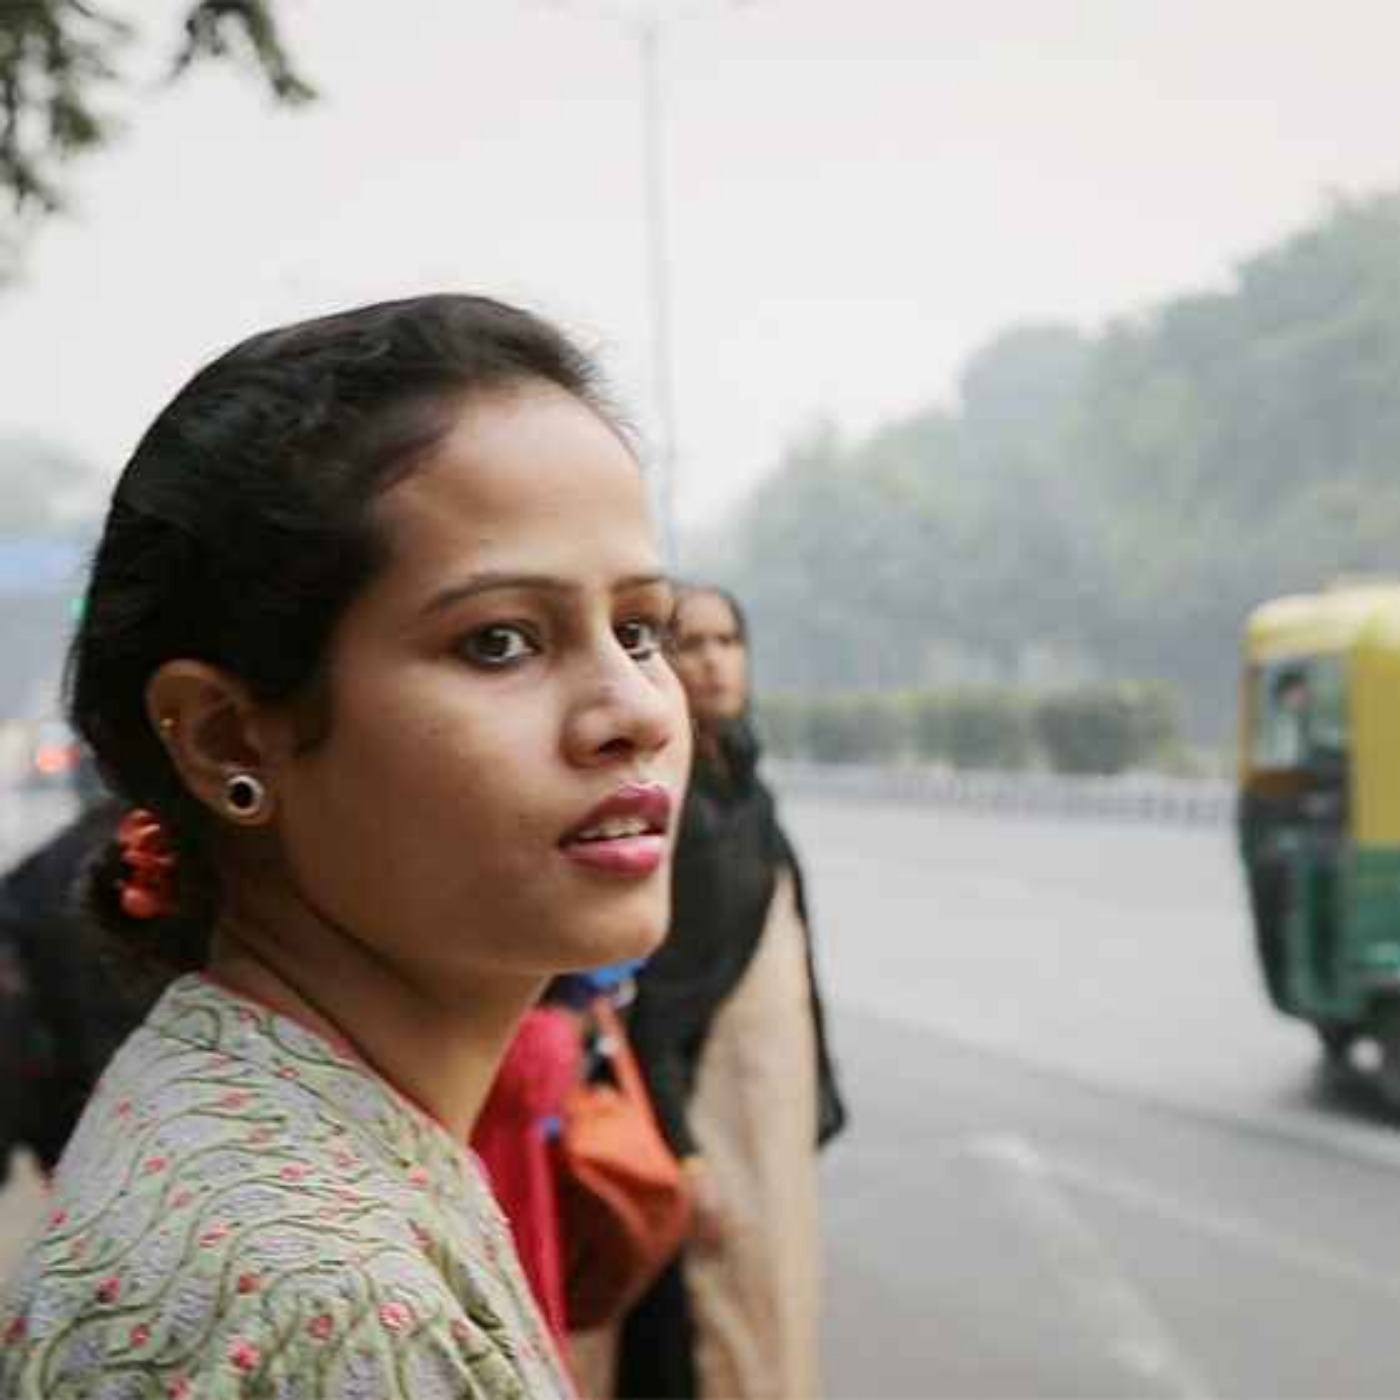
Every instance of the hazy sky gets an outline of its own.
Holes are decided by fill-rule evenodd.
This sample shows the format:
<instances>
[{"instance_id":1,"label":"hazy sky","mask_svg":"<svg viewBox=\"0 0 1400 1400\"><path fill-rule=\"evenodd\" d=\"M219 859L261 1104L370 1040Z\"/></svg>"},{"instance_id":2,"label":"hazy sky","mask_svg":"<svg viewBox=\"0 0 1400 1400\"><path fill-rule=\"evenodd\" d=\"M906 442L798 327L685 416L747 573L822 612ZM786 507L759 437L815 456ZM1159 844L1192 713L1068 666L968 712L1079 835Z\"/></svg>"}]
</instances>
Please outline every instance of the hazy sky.
<instances>
[{"instance_id":1,"label":"hazy sky","mask_svg":"<svg viewBox=\"0 0 1400 1400\"><path fill-rule=\"evenodd\" d=\"M961 361L994 331L1018 319L1066 318L1088 327L1192 288L1223 283L1235 261L1321 212L1326 193L1400 185L1400 4L1386 0L1287 5L1275 0L860 0L658 0L665 16L666 131L684 520L706 520L773 466L786 441L822 414L854 431L954 393ZM0 433L39 431L114 471L149 418L199 361L252 329L358 300L446 287L493 291L557 316L596 347L643 424L651 397L636 48L599 0L291 0L288 33L325 100L306 112L274 113L251 81L209 71L137 105L123 144L74 171L77 218L47 227L32 253L25 285L0 297ZM143 15L177 14L176 0L131 0Z\"/></svg>"}]
</instances>

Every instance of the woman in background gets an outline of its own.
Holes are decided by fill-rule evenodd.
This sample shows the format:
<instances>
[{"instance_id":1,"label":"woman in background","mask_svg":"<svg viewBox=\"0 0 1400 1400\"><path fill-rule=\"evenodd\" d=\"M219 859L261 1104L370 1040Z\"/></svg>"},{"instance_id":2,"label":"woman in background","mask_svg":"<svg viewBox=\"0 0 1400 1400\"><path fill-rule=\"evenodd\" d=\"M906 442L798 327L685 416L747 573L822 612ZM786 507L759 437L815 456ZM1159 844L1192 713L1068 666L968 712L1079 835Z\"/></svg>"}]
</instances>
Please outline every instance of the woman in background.
<instances>
[{"instance_id":1,"label":"woman in background","mask_svg":"<svg viewBox=\"0 0 1400 1400\"><path fill-rule=\"evenodd\" d=\"M640 974L629 1028L665 1133L690 1176L696 1199L696 1231L683 1256L635 1311L624 1328L617 1386L622 1397L721 1400L810 1400L820 1394L818 1321L820 1290L817 1148L841 1130L845 1117L829 1055L815 976L800 868L757 771L758 749L749 720L749 652L746 622L737 601L716 588L686 588L673 623L672 660L685 688L695 731L695 761L675 858L672 923L667 942Z\"/></svg>"},{"instance_id":2,"label":"woman in background","mask_svg":"<svg viewBox=\"0 0 1400 1400\"><path fill-rule=\"evenodd\" d=\"M109 1066L57 1169L50 1216L0 1312L0 1392L9 1400L82 1400L86 1397L551 1400L571 1391L466 1140L516 1026L554 974L645 955L664 935L669 913L669 829L689 761L681 691L660 649L674 597L660 570L638 463L601 403L589 363L556 329L486 298L442 295L368 307L260 334L203 368L155 420L118 483L95 559L72 661L71 717L127 811L90 875L91 908L106 930L174 981Z\"/></svg>"},{"instance_id":3,"label":"woman in background","mask_svg":"<svg viewBox=\"0 0 1400 1400\"><path fill-rule=\"evenodd\" d=\"M508 1048L474 1128L471 1143L486 1168L496 1197L507 1218L523 1270L561 1354L568 1364L572 1348L567 1289L568 1262L556 1148L570 1100L585 1076L586 1021L592 1008L602 998L612 999L629 985L638 963L630 961L610 967L563 975L552 980L541 1001L526 1014Z\"/></svg>"}]
</instances>

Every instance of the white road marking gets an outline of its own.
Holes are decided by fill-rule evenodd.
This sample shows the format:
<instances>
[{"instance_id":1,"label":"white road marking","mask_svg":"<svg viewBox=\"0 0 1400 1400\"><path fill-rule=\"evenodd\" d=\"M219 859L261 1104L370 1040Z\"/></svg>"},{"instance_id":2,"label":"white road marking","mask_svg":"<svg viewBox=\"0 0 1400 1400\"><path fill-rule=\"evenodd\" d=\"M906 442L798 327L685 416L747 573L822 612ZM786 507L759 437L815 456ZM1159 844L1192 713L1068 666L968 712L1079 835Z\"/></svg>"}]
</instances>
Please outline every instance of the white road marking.
<instances>
[{"instance_id":1,"label":"white road marking","mask_svg":"<svg viewBox=\"0 0 1400 1400\"><path fill-rule=\"evenodd\" d=\"M1053 1177L1069 1185L1168 1221L1185 1230L1212 1236L1271 1257L1281 1263L1366 1291L1400 1301L1400 1284L1394 1276L1356 1266L1326 1254L1279 1239L1272 1231L1242 1220L1229 1218L1196 1203L1187 1203L1098 1169L1071 1163L1058 1156L1044 1165Z\"/></svg>"},{"instance_id":2,"label":"white road marking","mask_svg":"<svg viewBox=\"0 0 1400 1400\"><path fill-rule=\"evenodd\" d=\"M1024 1139L1009 1135L969 1138L955 1150L1001 1172L1001 1183L1021 1223L1048 1255L1050 1265L1063 1287L1062 1306L1078 1315L1092 1337L1104 1345L1110 1358L1150 1389L1150 1393L1180 1400L1209 1400L1212 1392L1204 1376L1142 1294L1135 1288L1094 1231L1074 1209L1055 1183L1055 1168Z\"/></svg>"}]
</instances>

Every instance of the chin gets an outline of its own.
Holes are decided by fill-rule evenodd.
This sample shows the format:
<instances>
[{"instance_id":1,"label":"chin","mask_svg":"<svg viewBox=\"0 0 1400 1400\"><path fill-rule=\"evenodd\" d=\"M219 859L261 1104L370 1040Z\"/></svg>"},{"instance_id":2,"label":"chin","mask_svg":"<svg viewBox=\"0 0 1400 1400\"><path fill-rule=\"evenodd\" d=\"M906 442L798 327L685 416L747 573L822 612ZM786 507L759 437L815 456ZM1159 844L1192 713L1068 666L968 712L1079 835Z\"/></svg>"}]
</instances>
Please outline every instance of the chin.
<instances>
[{"instance_id":1,"label":"chin","mask_svg":"<svg viewBox=\"0 0 1400 1400\"><path fill-rule=\"evenodd\" d=\"M650 911L622 914L610 920L601 921L580 938L575 966L579 970L586 970L649 957L660 947L668 931L669 909L660 908L654 913Z\"/></svg>"}]
</instances>

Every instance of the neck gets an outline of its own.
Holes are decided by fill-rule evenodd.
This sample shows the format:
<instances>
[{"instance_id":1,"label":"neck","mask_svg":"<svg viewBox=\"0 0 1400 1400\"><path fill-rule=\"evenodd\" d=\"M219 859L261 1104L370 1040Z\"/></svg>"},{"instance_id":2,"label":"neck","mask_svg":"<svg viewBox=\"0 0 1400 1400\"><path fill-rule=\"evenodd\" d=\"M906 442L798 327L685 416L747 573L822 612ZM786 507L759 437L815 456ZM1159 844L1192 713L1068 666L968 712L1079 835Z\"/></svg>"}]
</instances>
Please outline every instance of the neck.
<instances>
[{"instance_id":1,"label":"neck","mask_svg":"<svg viewBox=\"0 0 1400 1400\"><path fill-rule=\"evenodd\" d=\"M431 1115L458 1141L467 1141L518 1023L542 990L542 978L484 977L470 989L447 996L425 976L420 979L388 962L347 934L307 917L295 931L251 916L245 911L231 911L216 931L208 972L231 989L261 1002L352 1053L405 1096Z\"/></svg>"},{"instance_id":2,"label":"neck","mask_svg":"<svg viewBox=\"0 0 1400 1400\"><path fill-rule=\"evenodd\" d=\"M697 727L695 734L695 746L698 753L712 766L723 768L725 764L723 749L720 742L718 725L703 724Z\"/></svg>"}]
</instances>

